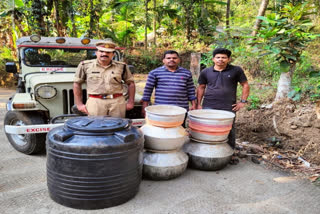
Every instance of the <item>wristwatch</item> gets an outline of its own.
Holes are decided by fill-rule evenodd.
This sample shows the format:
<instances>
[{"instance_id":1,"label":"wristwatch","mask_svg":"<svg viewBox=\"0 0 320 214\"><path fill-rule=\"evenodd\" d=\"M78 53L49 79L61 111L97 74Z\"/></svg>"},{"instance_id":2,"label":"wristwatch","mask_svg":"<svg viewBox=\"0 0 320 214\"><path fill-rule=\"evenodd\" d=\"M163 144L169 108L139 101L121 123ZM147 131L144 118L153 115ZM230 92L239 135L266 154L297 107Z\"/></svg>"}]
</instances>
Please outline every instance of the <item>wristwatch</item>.
<instances>
[{"instance_id":1,"label":"wristwatch","mask_svg":"<svg viewBox=\"0 0 320 214\"><path fill-rule=\"evenodd\" d=\"M243 103L247 103L249 101L241 99L240 102Z\"/></svg>"}]
</instances>

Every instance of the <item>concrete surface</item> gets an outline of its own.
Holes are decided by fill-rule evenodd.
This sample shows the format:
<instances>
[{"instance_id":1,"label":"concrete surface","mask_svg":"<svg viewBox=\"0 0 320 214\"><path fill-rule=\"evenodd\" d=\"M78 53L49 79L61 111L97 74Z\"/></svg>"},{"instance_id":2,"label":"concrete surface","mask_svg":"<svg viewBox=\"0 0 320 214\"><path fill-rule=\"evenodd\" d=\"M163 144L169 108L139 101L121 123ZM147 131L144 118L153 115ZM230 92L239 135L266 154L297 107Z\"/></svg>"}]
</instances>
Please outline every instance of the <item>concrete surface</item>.
<instances>
[{"instance_id":1,"label":"concrete surface","mask_svg":"<svg viewBox=\"0 0 320 214\"><path fill-rule=\"evenodd\" d=\"M257 165L244 160L237 165L228 165L225 169L214 172L210 172L188 169L181 177L168 181L156 181L142 180L139 193L131 200L124 204L115 207L99 210L84 211L65 207L56 203L50 199L46 184L46 155L29 156L18 152L8 142L3 131L3 119L6 111L1 104L0 109L1 130L0 137L0 214L24 213L28 214L59 213L63 214L74 213L80 214L84 213L131 214L135 213L140 214L190 214L194 213L252 214L314 214L319 213L320 203L320 188L303 179L291 176L285 173L268 169L263 165ZM8 91L4 92L0 89L0 99L8 95Z\"/></svg>"},{"instance_id":2,"label":"concrete surface","mask_svg":"<svg viewBox=\"0 0 320 214\"><path fill-rule=\"evenodd\" d=\"M8 98L14 94L15 92L15 90L3 88L0 88L0 108L4 108L4 109L6 108L6 104L8 100Z\"/></svg>"}]
</instances>

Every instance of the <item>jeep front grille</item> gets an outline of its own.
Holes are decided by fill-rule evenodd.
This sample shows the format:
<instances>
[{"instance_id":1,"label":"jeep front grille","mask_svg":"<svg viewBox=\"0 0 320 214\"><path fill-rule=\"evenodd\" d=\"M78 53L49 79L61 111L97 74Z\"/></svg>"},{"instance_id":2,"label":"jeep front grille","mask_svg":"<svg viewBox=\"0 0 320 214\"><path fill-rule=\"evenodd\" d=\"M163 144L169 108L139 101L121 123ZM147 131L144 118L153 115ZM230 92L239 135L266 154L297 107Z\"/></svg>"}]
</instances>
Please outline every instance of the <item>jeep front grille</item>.
<instances>
[{"instance_id":1,"label":"jeep front grille","mask_svg":"<svg viewBox=\"0 0 320 214\"><path fill-rule=\"evenodd\" d=\"M72 113L71 109L74 104L74 97L73 90L71 89L69 90L65 89L62 91L63 99L63 114L72 114ZM82 92L83 103L86 103L87 98L87 94L86 89L83 89Z\"/></svg>"}]
</instances>

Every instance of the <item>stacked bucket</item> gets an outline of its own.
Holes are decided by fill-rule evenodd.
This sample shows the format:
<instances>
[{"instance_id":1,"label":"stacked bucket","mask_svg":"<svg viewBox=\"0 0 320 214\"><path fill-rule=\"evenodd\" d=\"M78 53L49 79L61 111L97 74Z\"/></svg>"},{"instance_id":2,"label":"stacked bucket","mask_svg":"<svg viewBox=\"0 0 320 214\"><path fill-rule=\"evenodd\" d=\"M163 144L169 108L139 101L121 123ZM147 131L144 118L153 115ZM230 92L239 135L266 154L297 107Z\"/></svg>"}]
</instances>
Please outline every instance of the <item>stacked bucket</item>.
<instances>
[{"instance_id":1,"label":"stacked bucket","mask_svg":"<svg viewBox=\"0 0 320 214\"><path fill-rule=\"evenodd\" d=\"M204 170L219 170L223 168L228 164L232 157L233 153L233 149L229 146L228 141L228 136L232 127L233 122L235 115L234 113L226 111L209 109L202 109L198 110L188 111L188 125L191 137L190 142L184 145L184 150L189 156L189 165L193 168Z\"/></svg>"},{"instance_id":2,"label":"stacked bucket","mask_svg":"<svg viewBox=\"0 0 320 214\"><path fill-rule=\"evenodd\" d=\"M189 139L187 131L181 126L184 121L186 110L180 107L167 105L156 105L152 106L145 107L146 115L146 124L141 127L145 140L144 148L145 148L143 164L143 176L153 180L167 180L175 178L181 175L186 170L188 163L188 155L182 151L183 145L190 140Z\"/></svg>"}]
</instances>

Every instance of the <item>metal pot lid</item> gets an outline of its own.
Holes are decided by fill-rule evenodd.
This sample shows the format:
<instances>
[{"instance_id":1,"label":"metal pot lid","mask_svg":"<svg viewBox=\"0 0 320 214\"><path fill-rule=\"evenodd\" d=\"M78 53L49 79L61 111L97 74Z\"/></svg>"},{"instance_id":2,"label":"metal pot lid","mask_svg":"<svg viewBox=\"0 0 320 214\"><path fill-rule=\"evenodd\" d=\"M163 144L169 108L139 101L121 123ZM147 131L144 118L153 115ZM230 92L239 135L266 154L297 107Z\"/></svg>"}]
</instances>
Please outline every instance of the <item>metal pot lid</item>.
<instances>
[{"instance_id":1,"label":"metal pot lid","mask_svg":"<svg viewBox=\"0 0 320 214\"><path fill-rule=\"evenodd\" d=\"M131 120L119 118L115 118L106 116L89 116L87 117L79 117L71 119L65 122L65 123L64 127L72 131L77 131L89 133L112 133L123 130L129 126L131 122Z\"/></svg>"}]
</instances>

